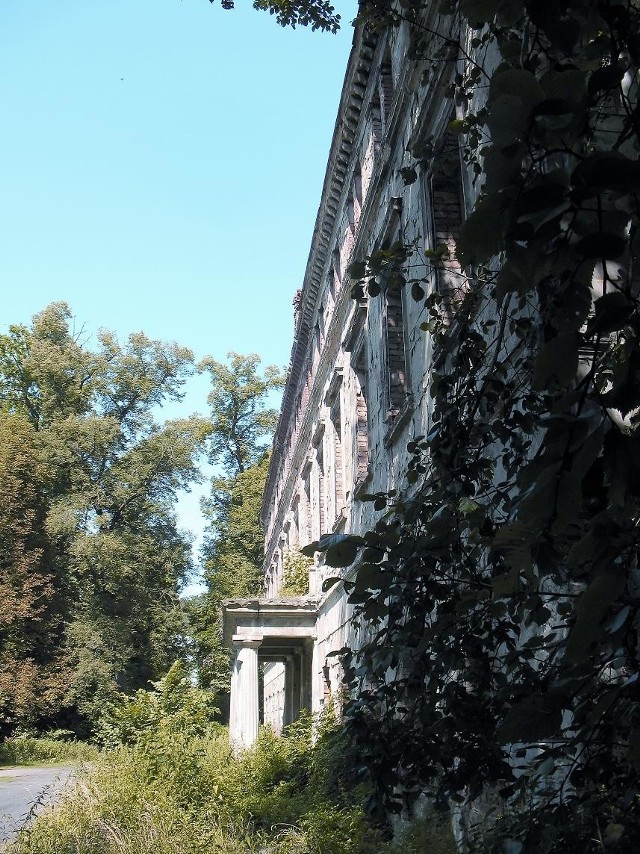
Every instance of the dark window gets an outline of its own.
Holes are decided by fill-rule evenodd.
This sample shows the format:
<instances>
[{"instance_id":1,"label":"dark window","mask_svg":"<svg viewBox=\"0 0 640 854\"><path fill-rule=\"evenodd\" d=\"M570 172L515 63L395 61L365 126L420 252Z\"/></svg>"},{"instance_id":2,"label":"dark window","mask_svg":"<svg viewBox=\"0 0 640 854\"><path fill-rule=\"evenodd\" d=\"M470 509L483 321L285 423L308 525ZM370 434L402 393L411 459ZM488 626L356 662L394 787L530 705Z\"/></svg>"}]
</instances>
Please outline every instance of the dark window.
<instances>
[{"instance_id":1,"label":"dark window","mask_svg":"<svg viewBox=\"0 0 640 854\"><path fill-rule=\"evenodd\" d=\"M325 522L326 518L325 505L326 501L325 494L325 473L323 447L320 445L317 450L318 482L319 523L320 533L326 533Z\"/></svg>"},{"instance_id":2,"label":"dark window","mask_svg":"<svg viewBox=\"0 0 640 854\"><path fill-rule=\"evenodd\" d=\"M364 344L353 360L353 366L356 388L356 424L354 448L354 471L356 488L366 480L368 474L369 458L369 438L367 392L367 380L365 356Z\"/></svg>"},{"instance_id":3,"label":"dark window","mask_svg":"<svg viewBox=\"0 0 640 854\"><path fill-rule=\"evenodd\" d=\"M343 459L342 434L340 395L339 392L330 409L330 417L333 429L334 484L335 504L336 515L337 517L344 503L344 482Z\"/></svg>"},{"instance_id":4,"label":"dark window","mask_svg":"<svg viewBox=\"0 0 640 854\"><path fill-rule=\"evenodd\" d=\"M387 48L384 59L381 65L378 83L378 87L382 117L383 133L388 131L390 117L393 101L394 91L392 71L391 56L390 52Z\"/></svg>"},{"instance_id":5,"label":"dark window","mask_svg":"<svg viewBox=\"0 0 640 854\"><path fill-rule=\"evenodd\" d=\"M387 416L393 420L405 402L408 389L407 382L404 308L402 291L396 287L388 287L385 293L386 353L387 359L388 397L389 410Z\"/></svg>"},{"instance_id":6,"label":"dark window","mask_svg":"<svg viewBox=\"0 0 640 854\"><path fill-rule=\"evenodd\" d=\"M436 275L437 287L443 298L443 306L451 322L457 303L464 294L465 282L460 265L456 256L456 246L463 220L462 173L459 149L457 139L453 138L447 140L435 162L431 185L431 204L433 219L433 240L434 248L446 246L448 254L438 266Z\"/></svg>"}]
</instances>

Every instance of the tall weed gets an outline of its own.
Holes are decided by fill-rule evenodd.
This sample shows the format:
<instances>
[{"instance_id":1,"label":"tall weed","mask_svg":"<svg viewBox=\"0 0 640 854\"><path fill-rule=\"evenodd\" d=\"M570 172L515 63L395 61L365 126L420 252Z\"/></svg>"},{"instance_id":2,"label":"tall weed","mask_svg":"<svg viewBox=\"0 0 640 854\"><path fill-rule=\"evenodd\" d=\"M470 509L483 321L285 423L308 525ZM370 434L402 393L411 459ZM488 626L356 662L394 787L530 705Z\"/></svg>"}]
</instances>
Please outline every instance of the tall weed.
<instances>
[{"instance_id":1,"label":"tall weed","mask_svg":"<svg viewBox=\"0 0 640 854\"><path fill-rule=\"evenodd\" d=\"M241 827L223 823L210 789L208 775L201 764L206 752L201 745L169 744L150 762L151 751L125 745L105 754L71 784L59 804L36 818L6 850L12 854L130 854L197 854L207 852L245 853L251 850L244 843L246 835Z\"/></svg>"},{"instance_id":2,"label":"tall weed","mask_svg":"<svg viewBox=\"0 0 640 854\"><path fill-rule=\"evenodd\" d=\"M419 851L419 836L407 837L404 850L388 842L387 828L372 825L362 807L367 791L354 775L358 764L339 727L328 718L321 722L313 744L311 716L304 716L280 738L267 729L261 730L257 744L237 759L230 752L227 732L210 721L198 695L175 674L176 678L160 683L145 697L141 691L109 717L104 727L112 747L78 777L57 806L38 817L6 850L12 854L205 854L379 854L393 850ZM454 850L441 845L432 851L444 854ZM440 829L431 841L447 839ZM190 717L187 707L203 712Z\"/></svg>"},{"instance_id":3,"label":"tall weed","mask_svg":"<svg viewBox=\"0 0 640 854\"><path fill-rule=\"evenodd\" d=\"M72 763L93 761L97 756L97 749L92 745L74 740L67 740L54 736L39 736L24 734L11 737L0 743L0 766L29 765L35 765L49 763Z\"/></svg>"}]
</instances>

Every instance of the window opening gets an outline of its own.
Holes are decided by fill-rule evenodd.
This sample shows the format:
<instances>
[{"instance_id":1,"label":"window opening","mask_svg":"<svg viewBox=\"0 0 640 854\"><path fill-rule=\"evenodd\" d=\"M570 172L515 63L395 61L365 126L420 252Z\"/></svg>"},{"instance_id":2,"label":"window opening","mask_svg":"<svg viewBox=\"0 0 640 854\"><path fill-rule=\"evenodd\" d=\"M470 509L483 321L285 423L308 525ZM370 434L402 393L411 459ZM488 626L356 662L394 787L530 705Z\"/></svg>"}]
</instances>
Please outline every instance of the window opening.
<instances>
[{"instance_id":1,"label":"window opening","mask_svg":"<svg viewBox=\"0 0 640 854\"><path fill-rule=\"evenodd\" d=\"M313 540L312 527L312 514L311 491L311 477L310 466L308 466L303 476L303 516L300 529L301 537L305 545Z\"/></svg>"},{"instance_id":2,"label":"window opening","mask_svg":"<svg viewBox=\"0 0 640 854\"><path fill-rule=\"evenodd\" d=\"M342 425L340 397L338 393L330 409L330 420L332 425L333 449L333 456L335 511L336 518L341 511L344 503L344 483L343 460L342 433Z\"/></svg>"},{"instance_id":3,"label":"window opening","mask_svg":"<svg viewBox=\"0 0 640 854\"><path fill-rule=\"evenodd\" d=\"M443 306L447 319L452 322L456 307L465 292L465 281L460 264L456 256L458 239L463 219L462 172L459 147L457 139L447 137L440 154L437 159L431 182L431 202L433 221L433 248L446 247L447 252L436 272L437 288L443 299Z\"/></svg>"},{"instance_id":4,"label":"window opening","mask_svg":"<svg viewBox=\"0 0 640 854\"><path fill-rule=\"evenodd\" d=\"M387 48L384 59L380 67L380 71L378 81L378 87L382 116L383 131L386 133L388 129L393 100L394 92L391 56L390 50Z\"/></svg>"},{"instance_id":5,"label":"window opening","mask_svg":"<svg viewBox=\"0 0 640 854\"><path fill-rule=\"evenodd\" d=\"M319 529L321 534L326 532L325 523L325 481L324 448L319 444L317 451L318 490Z\"/></svg>"},{"instance_id":6,"label":"window opening","mask_svg":"<svg viewBox=\"0 0 640 854\"><path fill-rule=\"evenodd\" d=\"M367 380L365 356L365 350L364 345L354 358L352 363L355 381L356 401L356 416L354 458L354 477L356 490L365 481L368 475L369 457L369 438L367 392Z\"/></svg>"},{"instance_id":7,"label":"window opening","mask_svg":"<svg viewBox=\"0 0 640 854\"><path fill-rule=\"evenodd\" d=\"M405 330L405 310L402 283L398 278L399 266L404 262L391 256L386 262L380 276L384 289L384 321L387 397L387 420L393 421L405 403L409 389L408 382L407 357ZM401 199L394 198L385 237L380 249L388 250L401 244L400 218L402 208Z\"/></svg>"},{"instance_id":8,"label":"window opening","mask_svg":"<svg viewBox=\"0 0 640 854\"><path fill-rule=\"evenodd\" d=\"M386 337L387 353L388 397L389 405L388 418L394 418L402 407L405 401L407 392L406 352L404 326L404 309L402 291L396 287L389 287L386 292Z\"/></svg>"}]
</instances>

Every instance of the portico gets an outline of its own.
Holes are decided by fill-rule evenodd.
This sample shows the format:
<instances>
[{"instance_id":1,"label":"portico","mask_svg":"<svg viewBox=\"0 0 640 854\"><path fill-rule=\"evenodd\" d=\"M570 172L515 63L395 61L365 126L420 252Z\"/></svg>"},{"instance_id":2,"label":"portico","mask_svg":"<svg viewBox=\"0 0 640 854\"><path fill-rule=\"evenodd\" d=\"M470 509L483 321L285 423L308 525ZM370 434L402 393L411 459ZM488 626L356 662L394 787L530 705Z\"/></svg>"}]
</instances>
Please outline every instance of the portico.
<instances>
[{"instance_id":1,"label":"portico","mask_svg":"<svg viewBox=\"0 0 640 854\"><path fill-rule=\"evenodd\" d=\"M290 597L278 599L246 599L230 601L224 604L224 628L225 642L233 651L230 717L230 740L234 752L240 752L253 744L257 737L260 718L260 665L264 664L270 678L265 686L263 699L264 723L270 725L277 732L298 718L302 709L311 709L313 702L313 661L316 633L317 600L307 597Z\"/></svg>"}]
</instances>

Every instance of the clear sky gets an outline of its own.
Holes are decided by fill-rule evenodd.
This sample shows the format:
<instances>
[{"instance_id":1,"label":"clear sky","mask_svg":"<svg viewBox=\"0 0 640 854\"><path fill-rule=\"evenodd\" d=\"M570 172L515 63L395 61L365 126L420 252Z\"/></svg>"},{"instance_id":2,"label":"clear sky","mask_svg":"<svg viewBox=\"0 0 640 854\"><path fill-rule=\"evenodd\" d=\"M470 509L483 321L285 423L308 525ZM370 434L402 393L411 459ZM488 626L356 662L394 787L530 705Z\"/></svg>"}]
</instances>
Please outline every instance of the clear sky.
<instances>
[{"instance_id":1,"label":"clear sky","mask_svg":"<svg viewBox=\"0 0 640 854\"><path fill-rule=\"evenodd\" d=\"M208 353L221 360L229 350L260 353L266 363L286 364L292 343L292 296L302 282L350 43L355 1L337 2L345 26L337 36L299 29L283 31L269 14L252 10L250 0L237 0L238 9L227 12L205 0L3 0L0 4L0 99L3 131L0 135L0 332L11 323L24 323L53 300L66 300L88 334L104 326L124 337L134 330L191 347L199 358ZM206 384L194 381L179 414L205 410ZM198 531L197 493L179 503L184 524Z\"/></svg>"}]
</instances>

